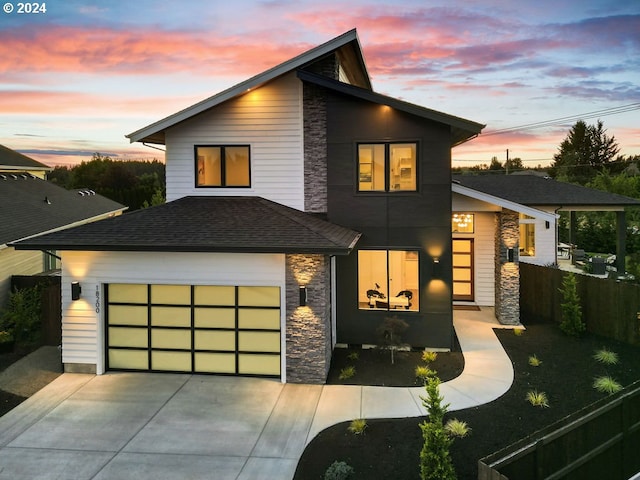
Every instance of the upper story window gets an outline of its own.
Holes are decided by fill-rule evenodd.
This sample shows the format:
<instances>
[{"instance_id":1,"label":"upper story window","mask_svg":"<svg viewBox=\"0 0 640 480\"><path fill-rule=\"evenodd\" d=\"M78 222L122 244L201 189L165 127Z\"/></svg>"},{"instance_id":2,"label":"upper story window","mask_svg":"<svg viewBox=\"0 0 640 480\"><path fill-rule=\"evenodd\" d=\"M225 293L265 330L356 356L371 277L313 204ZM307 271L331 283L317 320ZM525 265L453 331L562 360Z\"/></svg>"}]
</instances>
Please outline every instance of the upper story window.
<instances>
[{"instance_id":1,"label":"upper story window","mask_svg":"<svg viewBox=\"0 0 640 480\"><path fill-rule=\"evenodd\" d=\"M372 143L372 144L358 144L358 191L392 192L397 191L417 191L417 143Z\"/></svg>"},{"instance_id":2,"label":"upper story window","mask_svg":"<svg viewBox=\"0 0 640 480\"><path fill-rule=\"evenodd\" d=\"M250 174L250 150L249 146L237 146L195 146L196 174L196 187L251 187Z\"/></svg>"}]
</instances>

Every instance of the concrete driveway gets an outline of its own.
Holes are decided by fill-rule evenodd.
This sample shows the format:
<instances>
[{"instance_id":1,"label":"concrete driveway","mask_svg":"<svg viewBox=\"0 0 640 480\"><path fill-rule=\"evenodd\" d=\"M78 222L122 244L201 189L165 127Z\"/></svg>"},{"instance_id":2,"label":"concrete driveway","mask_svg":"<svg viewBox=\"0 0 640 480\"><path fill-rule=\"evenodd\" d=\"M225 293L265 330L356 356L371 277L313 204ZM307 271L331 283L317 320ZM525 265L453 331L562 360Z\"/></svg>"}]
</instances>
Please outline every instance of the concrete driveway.
<instances>
[{"instance_id":1,"label":"concrete driveway","mask_svg":"<svg viewBox=\"0 0 640 480\"><path fill-rule=\"evenodd\" d=\"M104 375L63 374L0 419L0 479L97 479L140 479L291 480L306 444L325 428L339 422L356 418L395 418L425 415L420 398L423 388L282 384L277 380L181 374L111 373ZM464 317L456 316L454 322L465 358L465 369L461 376L442 385L441 390L452 411L494 400L509 389L513 376L511 363L493 332L496 322L464 313Z\"/></svg>"}]
</instances>

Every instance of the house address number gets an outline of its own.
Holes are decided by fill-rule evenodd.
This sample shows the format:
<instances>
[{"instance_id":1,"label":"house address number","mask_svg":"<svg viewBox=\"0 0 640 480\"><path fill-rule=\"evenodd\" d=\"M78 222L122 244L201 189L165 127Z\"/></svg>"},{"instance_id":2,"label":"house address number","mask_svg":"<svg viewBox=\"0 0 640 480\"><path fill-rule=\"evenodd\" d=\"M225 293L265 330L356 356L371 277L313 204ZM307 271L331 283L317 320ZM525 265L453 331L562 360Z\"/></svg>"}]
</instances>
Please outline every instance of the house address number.
<instances>
[{"instance_id":1,"label":"house address number","mask_svg":"<svg viewBox=\"0 0 640 480\"><path fill-rule=\"evenodd\" d=\"M96 285L96 294L95 311L96 313L100 313L100 286L98 285Z\"/></svg>"}]
</instances>

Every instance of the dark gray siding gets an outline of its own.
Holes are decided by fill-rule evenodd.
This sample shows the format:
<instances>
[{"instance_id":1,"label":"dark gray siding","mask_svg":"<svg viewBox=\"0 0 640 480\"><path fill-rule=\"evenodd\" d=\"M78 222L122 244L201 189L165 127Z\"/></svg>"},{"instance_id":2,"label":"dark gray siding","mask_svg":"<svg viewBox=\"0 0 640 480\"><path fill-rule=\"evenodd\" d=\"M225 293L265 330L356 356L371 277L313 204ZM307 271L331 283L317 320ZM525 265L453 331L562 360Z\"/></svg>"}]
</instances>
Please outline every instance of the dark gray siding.
<instances>
[{"instance_id":1,"label":"dark gray siding","mask_svg":"<svg viewBox=\"0 0 640 480\"><path fill-rule=\"evenodd\" d=\"M450 130L449 126L421 119L405 113L335 93L329 93L327 98L328 220L363 233L358 248L419 250L420 312L397 310L389 312L358 309L357 288L357 251L346 257L337 257L337 339L339 343L360 344L378 344L375 331L386 316L396 315L409 323L410 327L403 339L415 347L451 348L452 342L451 276L451 211ZM419 181L418 192L370 193L358 193L356 182L356 160L357 144L361 142L418 142L418 169ZM439 278L434 280L432 255L435 249L439 253L441 268Z\"/></svg>"}]
</instances>

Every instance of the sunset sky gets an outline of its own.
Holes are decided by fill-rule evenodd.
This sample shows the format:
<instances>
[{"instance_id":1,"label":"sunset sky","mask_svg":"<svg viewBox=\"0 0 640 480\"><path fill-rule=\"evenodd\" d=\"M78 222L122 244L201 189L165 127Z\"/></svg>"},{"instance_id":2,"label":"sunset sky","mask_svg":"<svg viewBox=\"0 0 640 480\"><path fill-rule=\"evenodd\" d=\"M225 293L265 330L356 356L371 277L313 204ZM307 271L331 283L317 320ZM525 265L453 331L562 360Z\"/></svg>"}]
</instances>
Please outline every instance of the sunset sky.
<instances>
[{"instance_id":1,"label":"sunset sky","mask_svg":"<svg viewBox=\"0 0 640 480\"><path fill-rule=\"evenodd\" d=\"M124 136L356 27L375 92L488 125L480 137L453 150L454 166L489 163L492 158L521 157L527 166L548 164L571 127L581 116L589 124L601 119L609 135L615 136L624 155L640 155L640 2L636 0L531 0L527 1L397 0L306 1L292 0L125 1L47 0L45 13L17 14L18 2L10 2L15 10L11 13L0 12L0 143L50 165L79 163L97 152L120 159L163 159L162 152L129 142ZM495 134L491 132L549 121L550 125Z\"/></svg>"}]
</instances>

